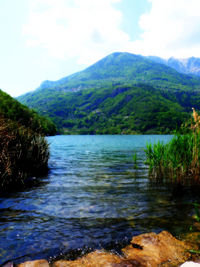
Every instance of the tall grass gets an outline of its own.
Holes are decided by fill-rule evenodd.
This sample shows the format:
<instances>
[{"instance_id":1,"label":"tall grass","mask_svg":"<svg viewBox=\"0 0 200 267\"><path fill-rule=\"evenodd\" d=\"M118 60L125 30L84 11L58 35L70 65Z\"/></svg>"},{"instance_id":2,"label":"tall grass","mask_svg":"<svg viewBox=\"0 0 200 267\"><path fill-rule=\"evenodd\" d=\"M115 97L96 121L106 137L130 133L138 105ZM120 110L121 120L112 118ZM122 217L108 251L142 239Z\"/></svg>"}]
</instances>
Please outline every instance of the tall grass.
<instances>
[{"instance_id":1,"label":"tall grass","mask_svg":"<svg viewBox=\"0 0 200 267\"><path fill-rule=\"evenodd\" d=\"M157 179L165 179L174 181L179 183L192 184L200 183L200 117L194 109L193 110L192 119L191 123L185 130L185 134L176 133L168 144L164 144L160 142L156 144L148 144L145 150L150 172L151 176Z\"/></svg>"},{"instance_id":2,"label":"tall grass","mask_svg":"<svg viewBox=\"0 0 200 267\"><path fill-rule=\"evenodd\" d=\"M14 187L19 184L23 185L28 177L40 175L47 171L49 154L48 145L44 138L40 135L22 126L20 126L16 123L8 120L0 116L0 190L4 190L11 187Z\"/></svg>"}]
</instances>

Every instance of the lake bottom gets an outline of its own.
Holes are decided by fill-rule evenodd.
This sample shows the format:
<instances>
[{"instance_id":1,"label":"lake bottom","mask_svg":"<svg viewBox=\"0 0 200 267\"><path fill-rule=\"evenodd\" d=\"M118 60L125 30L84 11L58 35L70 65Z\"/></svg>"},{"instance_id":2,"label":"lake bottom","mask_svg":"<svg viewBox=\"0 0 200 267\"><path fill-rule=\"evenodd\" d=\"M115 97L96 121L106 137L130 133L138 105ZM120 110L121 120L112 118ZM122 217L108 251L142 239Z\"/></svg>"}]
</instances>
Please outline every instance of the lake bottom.
<instances>
[{"instance_id":1,"label":"lake bottom","mask_svg":"<svg viewBox=\"0 0 200 267\"><path fill-rule=\"evenodd\" d=\"M10 261L19 262L41 258L51 259L60 258L73 259L89 251L102 248L117 252L131 241L132 236L148 232L159 232L166 229L178 238L182 233L190 231L193 222L194 208L193 203L200 203L200 198L199 194L186 188L182 189L152 182L148 176L148 167L144 164L145 160L144 149L148 141L155 142L160 140L166 143L172 136L57 136L47 138L50 145L51 156L49 162L50 173L45 177L41 177L41 181L38 185L19 192L14 192L0 198L0 264ZM133 156L137 152L137 169L134 165Z\"/></svg>"}]
</instances>

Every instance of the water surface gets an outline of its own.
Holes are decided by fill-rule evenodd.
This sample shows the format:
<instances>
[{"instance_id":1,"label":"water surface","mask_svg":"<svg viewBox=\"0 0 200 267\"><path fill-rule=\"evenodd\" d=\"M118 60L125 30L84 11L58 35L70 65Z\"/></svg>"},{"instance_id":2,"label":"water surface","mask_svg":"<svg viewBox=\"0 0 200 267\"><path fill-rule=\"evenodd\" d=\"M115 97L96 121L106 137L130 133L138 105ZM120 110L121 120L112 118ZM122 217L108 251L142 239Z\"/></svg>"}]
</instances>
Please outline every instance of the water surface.
<instances>
[{"instance_id":1,"label":"water surface","mask_svg":"<svg viewBox=\"0 0 200 267\"><path fill-rule=\"evenodd\" d=\"M148 170L144 163L144 147L148 141L155 142L159 140L167 142L172 136L57 136L47 138L50 145L51 155L49 163L50 170L48 176L42 178L40 184L30 189L0 197L0 264L10 260L17 262L39 258L49 258L86 248L102 248L114 249L130 241L133 235L151 231L159 232L164 229L170 231L175 235L188 230L191 222L192 207L189 203L193 201L199 201L198 197L185 194L174 194L173 190L166 186L152 184L148 178ZM138 169L134 169L133 155L136 151L138 156Z\"/></svg>"}]
</instances>

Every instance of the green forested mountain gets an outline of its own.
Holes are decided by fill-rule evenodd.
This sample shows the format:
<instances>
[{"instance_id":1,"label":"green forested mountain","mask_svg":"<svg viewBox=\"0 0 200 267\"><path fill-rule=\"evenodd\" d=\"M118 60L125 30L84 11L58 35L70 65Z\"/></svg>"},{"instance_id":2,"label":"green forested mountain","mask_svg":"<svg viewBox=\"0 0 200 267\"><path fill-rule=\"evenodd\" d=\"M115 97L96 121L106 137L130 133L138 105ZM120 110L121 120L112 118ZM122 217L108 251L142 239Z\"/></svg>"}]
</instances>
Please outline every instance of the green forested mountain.
<instances>
[{"instance_id":1,"label":"green forested mountain","mask_svg":"<svg viewBox=\"0 0 200 267\"><path fill-rule=\"evenodd\" d=\"M19 123L19 125L24 126L31 129L36 132L41 133L45 135L52 135L56 134L56 127L54 123L50 120L37 114L35 111L29 109L25 106L23 105L1 90L0 91L0 117L3 117L12 121L15 122Z\"/></svg>"},{"instance_id":2,"label":"green forested mountain","mask_svg":"<svg viewBox=\"0 0 200 267\"><path fill-rule=\"evenodd\" d=\"M52 118L59 128L64 128L67 133L92 133L96 134L109 133L167 133L180 126L183 121L187 119L193 105L196 109L200 109L200 78L179 73L175 70L167 66L152 61L144 57L126 53L114 53L101 60L83 71L72 75L55 82L46 81L35 91L24 95L18 98L21 102L38 111L43 115L47 115Z\"/></svg>"},{"instance_id":3,"label":"green forested mountain","mask_svg":"<svg viewBox=\"0 0 200 267\"><path fill-rule=\"evenodd\" d=\"M33 92L20 97L19 100L25 102L31 96L39 93L45 89L53 89L67 92L71 91L74 92L91 88L101 88L103 87L127 83L132 84L145 83L154 87L162 89L189 90L199 88L200 77L194 77L187 75L183 75L172 68L156 62L142 56L128 53L113 53L84 70L54 82L48 81L43 82L39 88Z\"/></svg>"}]
</instances>

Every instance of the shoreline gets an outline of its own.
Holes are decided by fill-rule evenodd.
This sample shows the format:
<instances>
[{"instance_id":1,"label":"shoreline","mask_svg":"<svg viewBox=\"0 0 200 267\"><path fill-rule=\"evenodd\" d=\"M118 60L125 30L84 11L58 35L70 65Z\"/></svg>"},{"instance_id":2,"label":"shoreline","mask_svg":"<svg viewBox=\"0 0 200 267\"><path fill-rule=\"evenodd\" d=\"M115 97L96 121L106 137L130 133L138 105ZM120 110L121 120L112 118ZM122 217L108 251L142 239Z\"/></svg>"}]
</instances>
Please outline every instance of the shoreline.
<instances>
[{"instance_id":1,"label":"shoreline","mask_svg":"<svg viewBox=\"0 0 200 267\"><path fill-rule=\"evenodd\" d=\"M74 260L65 260L65 258L58 260L55 259L48 262L46 259L40 259L32 261L23 262L17 265L17 267L87 267L121 267L126 267L136 266L140 267L173 266L180 266L187 261L200 262L200 255L194 252L200 250L200 232L194 232L187 234L180 240L175 238L168 231L163 231L158 234L154 233L147 233L136 236L134 236L129 244L121 250L121 255L108 252L104 250L96 250ZM8 267L15 266L15 263L8 262L2 265L4 267Z\"/></svg>"}]
</instances>

